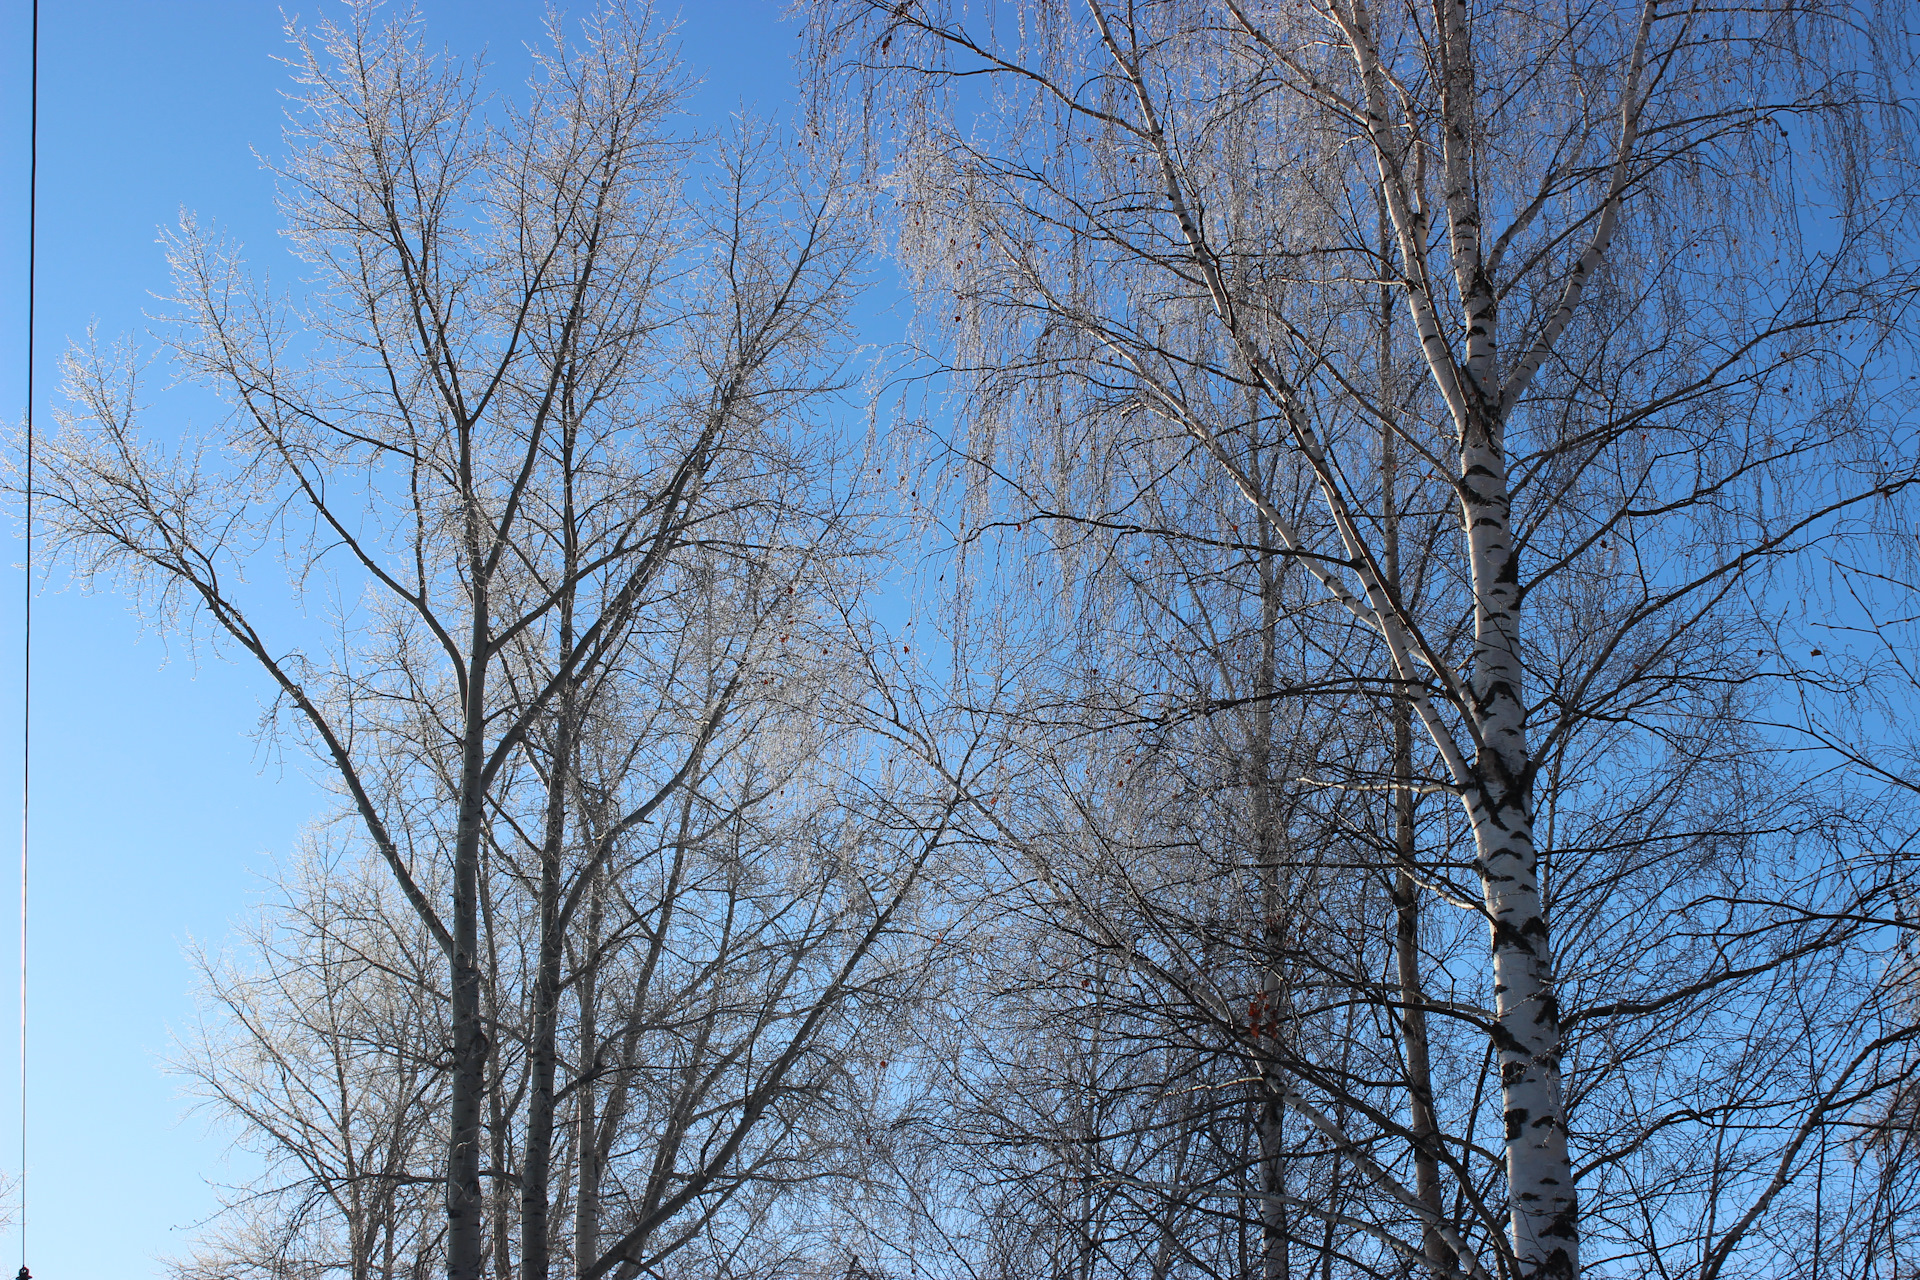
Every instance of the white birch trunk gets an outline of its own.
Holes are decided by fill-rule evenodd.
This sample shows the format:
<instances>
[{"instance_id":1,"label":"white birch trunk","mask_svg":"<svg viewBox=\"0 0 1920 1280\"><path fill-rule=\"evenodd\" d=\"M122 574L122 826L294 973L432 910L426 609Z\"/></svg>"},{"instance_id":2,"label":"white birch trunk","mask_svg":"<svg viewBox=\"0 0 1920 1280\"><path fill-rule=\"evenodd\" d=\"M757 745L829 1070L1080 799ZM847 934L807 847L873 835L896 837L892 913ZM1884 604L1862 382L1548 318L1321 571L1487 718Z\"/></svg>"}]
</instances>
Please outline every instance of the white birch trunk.
<instances>
[{"instance_id":1,"label":"white birch trunk","mask_svg":"<svg viewBox=\"0 0 1920 1280\"><path fill-rule=\"evenodd\" d=\"M1533 837L1532 764L1528 746L1519 643L1521 621L1517 556L1512 537L1504 461L1490 430L1463 449L1463 504L1466 508L1475 605L1473 712L1479 745L1474 761L1475 782L1464 798L1473 829L1486 910L1491 923L1496 1022L1494 1032L1502 1095L1512 1246L1523 1280L1571 1280L1579 1274L1576 1201L1568 1150L1561 1072L1561 1021L1553 983L1552 954Z\"/></svg>"}]
</instances>

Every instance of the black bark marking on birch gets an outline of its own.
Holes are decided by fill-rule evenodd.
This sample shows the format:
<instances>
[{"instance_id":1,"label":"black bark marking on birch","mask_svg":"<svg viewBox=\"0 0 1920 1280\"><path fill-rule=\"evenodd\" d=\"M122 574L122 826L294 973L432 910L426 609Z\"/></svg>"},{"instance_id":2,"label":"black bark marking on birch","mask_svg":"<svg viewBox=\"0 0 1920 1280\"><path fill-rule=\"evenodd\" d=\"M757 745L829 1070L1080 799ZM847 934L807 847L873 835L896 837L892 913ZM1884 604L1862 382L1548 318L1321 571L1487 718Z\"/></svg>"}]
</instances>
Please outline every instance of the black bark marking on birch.
<instances>
[{"instance_id":1,"label":"black bark marking on birch","mask_svg":"<svg viewBox=\"0 0 1920 1280\"><path fill-rule=\"evenodd\" d=\"M1526 936L1530 927L1544 938L1545 930L1537 915L1528 918L1523 924L1516 926L1505 919L1496 917L1492 925L1496 945L1538 959L1538 954Z\"/></svg>"}]
</instances>

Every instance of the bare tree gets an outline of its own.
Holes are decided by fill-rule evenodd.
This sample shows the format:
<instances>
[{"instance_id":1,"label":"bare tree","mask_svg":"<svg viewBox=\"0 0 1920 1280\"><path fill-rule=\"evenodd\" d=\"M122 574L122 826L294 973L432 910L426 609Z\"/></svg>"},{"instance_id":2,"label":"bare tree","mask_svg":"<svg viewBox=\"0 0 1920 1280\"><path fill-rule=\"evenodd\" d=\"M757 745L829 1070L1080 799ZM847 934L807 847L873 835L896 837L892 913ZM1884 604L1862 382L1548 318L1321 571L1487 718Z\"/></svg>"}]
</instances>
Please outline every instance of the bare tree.
<instances>
[{"instance_id":1,"label":"bare tree","mask_svg":"<svg viewBox=\"0 0 1920 1280\"><path fill-rule=\"evenodd\" d=\"M446 1003L433 940L409 909L392 910L385 872L371 865L344 868L313 843L274 887L274 901L241 932L239 954L199 955L204 1017L184 1043L178 1064L196 1094L221 1116L238 1120L236 1140L265 1161L263 1178L229 1196L230 1223L179 1269L183 1276L223 1277L345 1274L354 1277L424 1276L432 1272L445 1221L433 1212L435 1147L444 1152Z\"/></svg>"},{"instance_id":2,"label":"bare tree","mask_svg":"<svg viewBox=\"0 0 1920 1280\"><path fill-rule=\"evenodd\" d=\"M511 846L493 849L482 870L485 1006L493 1041L488 1070L489 1231L482 1255L497 1271L528 1270L526 1186L537 1175L550 1205L536 1257L576 1275L667 1273L718 1247L741 1274L758 1274L742 1260L773 1248L791 1265L818 1263L814 1225L839 1184L859 1182L875 1099L865 1077L897 1038L900 1011L916 1001L923 869L940 848L943 785L917 786L914 762L857 748L844 726L820 715L824 683L790 670L731 733L716 736L702 767L678 792L670 821L620 838L568 927L560 986L567 1014L546 1024L540 1000L543 912L531 869ZM228 1223L182 1266L183 1276L410 1274L435 1262L442 1229L423 1192L437 1188L447 1070L444 984L425 933L387 890L375 859L348 855L301 865L237 957L208 967L207 1016L179 1062L214 1116L269 1160L265 1179L234 1196ZM601 761L633 757L632 742L604 723L582 737ZM561 854L574 867L596 854L592 816ZM607 775L583 769L579 786L591 816ZM535 778L533 817L546 802ZM514 830L511 810L494 827Z\"/></svg>"},{"instance_id":3,"label":"bare tree","mask_svg":"<svg viewBox=\"0 0 1920 1280\"><path fill-rule=\"evenodd\" d=\"M247 276L235 247L187 222L169 244L177 282L167 347L183 371L228 399L233 416L209 437L164 447L138 408L134 360L126 351L80 351L69 365L74 410L40 458L46 535L78 573L137 593L155 619L244 654L273 682L273 718L320 768L447 967L443 983L412 967L388 976L444 999L448 1043L433 1129L444 1142L442 1185L445 1229L429 1236L452 1278L512 1273L516 1220L522 1272L546 1277L568 1206L579 1275L632 1274L683 1245L713 1207L781 1166L833 1056L818 1060L865 985L939 835L875 844L839 806L799 809L820 734L859 694L823 682L843 659L805 653L853 609L862 587L861 444L813 420L835 392L861 249L856 195L834 164L751 128L697 153L671 124L689 82L641 9L614 3L567 38L557 15L522 100L483 97L478 70L430 53L416 15L355 2L341 22L291 29L297 85L280 182L288 235L311 277L288 299ZM336 1209L356 1276L374 1265L360 1217L305 1137L283 1150ZM248 581L277 557L308 622L280 622ZM216 1083L223 1105L257 1128L280 1103ZM351 1029L309 1026L315 1064L342 1064ZM581 1010L583 1058L563 1060L562 1008L571 993ZM280 1027L246 1032L246 1055L276 1054ZM633 1183L632 1143L651 1144L649 1172ZM555 1173L560 1144L569 1143L578 1185ZM250 1026L236 987L216 987L231 1014ZM392 1026L394 1051L422 1026Z\"/></svg>"},{"instance_id":4,"label":"bare tree","mask_svg":"<svg viewBox=\"0 0 1920 1280\"><path fill-rule=\"evenodd\" d=\"M1006 625L977 634L1039 689L1022 731L1040 753L1080 752L1000 839L1010 849L1129 836L1125 895L1164 909L1177 823L1165 798L1112 818L1088 805L1089 762L1138 755L1121 741L1284 699L1357 723L1305 772L1257 783L1252 809L1308 814L1324 860L1390 871L1391 949L1357 946L1320 978L1379 1012L1397 1101L1362 1067L1233 1025L1230 1003L1124 928L1063 925L1157 981L1257 1060L1279 1103L1366 1187L1354 1210L1314 1203L1356 1267L1554 1278L1581 1274L1581 1243L1652 1269L1718 1277L1782 1247L1792 1191L1824 1176L1813 1149L1898 1078L1912 1022L1877 1013L1875 962L1904 869L1853 860L1849 819L1764 729L1805 674L1771 623L1814 551L1906 499L1914 478L1897 372L1910 356L1913 200L1904 29L1865 9L1774 5L1726 13L1638 4L1537 12L1448 4L1036 3L992 11L854 1L816 7L818 85L871 123L933 363L961 386L961 431L935 451L966 492L950 506L968 544L998 524L1023 544L1004 580L1100 621L1119 565L1169 555L1224 583L1278 556L1295 585L1279 672L1262 683L1254 627L1206 628L1201 611L1156 599L1173 653L1227 674L1112 697L1125 672ZM1371 820L1270 794L1273 786L1389 798ZM1429 936L1423 903L1457 907L1487 932L1477 959L1449 924ZM1259 729L1222 749L1257 762L1272 740ZM1241 848L1271 849L1282 830L1262 816ZM1266 964L1246 995L1294 985ZM1104 712L1104 724L1058 711L1068 697ZM1413 797L1450 794L1451 817Z\"/></svg>"}]
</instances>

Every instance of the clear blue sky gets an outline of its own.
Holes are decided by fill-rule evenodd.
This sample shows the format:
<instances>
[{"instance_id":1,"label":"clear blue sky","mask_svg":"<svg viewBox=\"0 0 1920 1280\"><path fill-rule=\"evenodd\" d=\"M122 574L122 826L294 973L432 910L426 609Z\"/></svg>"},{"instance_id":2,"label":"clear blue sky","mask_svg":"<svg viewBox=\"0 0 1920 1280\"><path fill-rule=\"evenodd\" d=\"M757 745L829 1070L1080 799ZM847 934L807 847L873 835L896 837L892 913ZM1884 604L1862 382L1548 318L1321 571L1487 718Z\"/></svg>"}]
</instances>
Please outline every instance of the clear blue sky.
<instances>
[{"instance_id":1,"label":"clear blue sky","mask_svg":"<svg viewBox=\"0 0 1920 1280\"><path fill-rule=\"evenodd\" d=\"M160 1256L185 1251L191 1226L215 1206L207 1179L223 1177L224 1140L183 1112L176 1084L158 1068L172 1027L190 1019L188 939L217 946L259 886L254 874L287 849L319 801L297 768L264 770L246 733L257 715L259 684L245 669L186 652L142 631L121 599L54 590L35 604L34 862L29 1263L42 1280L161 1276ZM137 331L166 275L154 234L184 206L229 227L262 257L277 255L270 183L251 153L278 149L284 76L280 8L271 0L44 0L41 17L39 399L44 423L63 343L96 320L103 334ZM709 0L679 8L686 58L707 79L695 108L715 118L744 104L772 114L790 97L795 30L780 20L781 0ZM23 395L28 0L0 0L0 419L17 424ZM0 974L10 971L17 946L11 867L19 767L21 593L19 513L9 507L3 528L11 546L0 598L0 855ZM487 49L503 84L519 82L524 43L539 33L540 0L422 0L432 38L464 53ZM0 977L0 1168L12 1173L18 1160L13 979ZM0 1236L0 1274L17 1267L18 1237ZM148 397L160 413L175 412L158 385Z\"/></svg>"}]
</instances>

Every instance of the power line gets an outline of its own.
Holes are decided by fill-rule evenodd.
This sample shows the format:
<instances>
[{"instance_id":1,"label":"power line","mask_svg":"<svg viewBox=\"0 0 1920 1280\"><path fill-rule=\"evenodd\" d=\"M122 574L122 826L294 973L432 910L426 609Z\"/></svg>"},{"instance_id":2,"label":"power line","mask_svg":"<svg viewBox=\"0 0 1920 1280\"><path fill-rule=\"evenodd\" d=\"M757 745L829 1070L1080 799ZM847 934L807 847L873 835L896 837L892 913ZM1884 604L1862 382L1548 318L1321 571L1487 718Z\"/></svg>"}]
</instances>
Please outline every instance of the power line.
<instances>
[{"instance_id":1,"label":"power line","mask_svg":"<svg viewBox=\"0 0 1920 1280\"><path fill-rule=\"evenodd\" d=\"M28 915L33 569L35 294L36 289L38 48L39 0L31 0L30 55L28 262L27 299L25 449L25 553L22 678L19 1046L20 1058L20 1152L18 1204L21 1265L18 1280L31 1280L27 1265L27 1210L28 1088L27 1063L28 1001Z\"/></svg>"}]
</instances>

